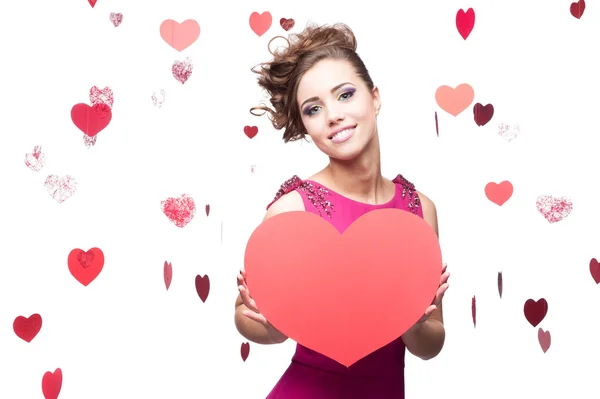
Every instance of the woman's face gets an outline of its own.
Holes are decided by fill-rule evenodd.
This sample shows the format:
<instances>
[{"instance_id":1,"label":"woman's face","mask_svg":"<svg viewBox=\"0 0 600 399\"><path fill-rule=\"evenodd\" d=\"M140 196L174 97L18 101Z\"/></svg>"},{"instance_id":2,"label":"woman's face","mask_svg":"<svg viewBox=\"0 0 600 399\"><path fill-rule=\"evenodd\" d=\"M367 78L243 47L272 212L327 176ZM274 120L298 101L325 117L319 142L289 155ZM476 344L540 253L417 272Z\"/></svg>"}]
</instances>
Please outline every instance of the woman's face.
<instances>
[{"instance_id":1,"label":"woman's face","mask_svg":"<svg viewBox=\"0 0 600 399\"><path fill-rule=\"evenodd\" d=\"M297 95L302 121L308 134L319 149L332 158L340 160L352 160L361 153L376 133L376 117L379 113L380 103L379 93L377 87L371 92L361 78L356 74L352 65L348 61L340 60L322 60L305 73L299 84Z\"/></svg>"}]
</instances>

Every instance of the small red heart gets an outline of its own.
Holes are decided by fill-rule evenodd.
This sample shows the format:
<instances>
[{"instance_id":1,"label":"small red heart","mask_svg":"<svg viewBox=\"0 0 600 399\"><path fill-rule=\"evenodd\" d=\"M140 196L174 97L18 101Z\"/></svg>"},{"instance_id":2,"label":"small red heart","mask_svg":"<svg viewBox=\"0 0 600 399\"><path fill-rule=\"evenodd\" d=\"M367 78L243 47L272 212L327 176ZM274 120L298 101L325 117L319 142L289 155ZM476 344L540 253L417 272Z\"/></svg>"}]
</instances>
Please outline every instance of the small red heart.
<instances>
[{"instance_id":1,"label":"small red heart","mask_svg":"<svg viewBox=\"0 0 600 399\"><path fill-rule=\"evenodd\" d=\"M91 6L93 9L95 5L97 1L98 0L88 0L88 2Z\"/></svg>"},{"instance_id":2,"label":"small red heart","mask_svg":"<svg viewBox=\"0 0 600 399\"><path fill-rule=\"evenodd\" d=\"M69 270L75 279L85 286L89 285L93 281L95 280L102 270L104 265L104 253L98 248L92 248L86 252L77 248L70 251L67 262Z\"/></svg>"},{"instance_id":3,"label":"small red heart","mask_svg":"<svg viewBox=\"0 0 600 399\"><path fill-rule=\"evenodd\" d=\"M580 19L581 18L584 12L586 5L584 0L580 0L577 2L575 2L571 4L570 9L571 15L578 19Z\"/></svg>"},{"instance_id":4,"label":"small red heart","mask_svg":"<svg viewBox=\"0 0 600 399\"><path fill-rule=\"evenodd\" d=\"M548 309L548 305L547 301L543 298L542 298L537 301L532 300L534 299L529 299L525 302L524 309L524 313L527 320L533 327L537 327L545 317L547 313Z\"/></svg>"},{"instance_id":5,"label":"small red heart","mask_svg":"<svg viewBox=\"0 0 600 399\"><path fill-rule=\"evenodd\" d=\"M172 222L178 227L182 228L186 226L195 216L196 211L195 202L188 194L183 194L178 198L168 198L165 200L161 201L161 208L163 212L169 219Z\"/></svg>"},{"instance_id":6,"label":"small red heart","mask_svg":"<svg viewBox=\"0 0 600 399\"><path fill-rule=\"evenodd\" d=\"M42 391L45 399L57 399L59 395L61 390L63 377L62 375L62 371L59 367L53 373L48 371L44 375L42 381Z\"/></svg>"},{"instance_id":7,"label":"small red heart","mask_svg":"<svg viewBox=\"0 0 600 399\"><path fill-rule=\"evenodd\" d=\"M422 317L438 289L442 267L441 251L436 234L424 219L407 211L390 208L371 211L361 216L340 234L339 230L326 220L311 212L284 212L262 222L252 234L246 248L244 262L248 287L261 313L280 331L294 341L326 356L347 367L400 337ZM303 245L311 251L298 251L298 237L302 237ZM348 292L352 292L352 299L348 299Z\"/></svg>"},{"instance_id":8,"label":"small red heart","mask_svg":"<svg viewBox=\"0 0 600 399\"><path fill-rule=\"evenodd\" d=\"M479 103L476 103L473 109L475 123L479 126L483 126L489 122L492 118L494 114L494 108L492 104L488 104L485 106Z\"/></svg>"},{"instance_id":9,"label":"small red heart","mask_svg":"<svg viewBox=\"0 0 600 399\"><path fill-rule=\"evenodd\" d=\"M456 17L456 26L459 33L465 41L472 31L474 27L475 19L475 14L473 8L469 8L466 13L461 9L457 12Z\"/></svg>"},{"instance_id":10,"label":"small red heart","mask_svg":"<svg viewBox=\"0 0 600 399\"><path fill-rule=\"evenodd\" d=\"M280 20L280 24L282 28L286 31L288 31L292 28L294 27L295 23L294 19L290 19L282 18Z\"/></svg>"},{"instance_id":11,"label":"small red heart","mask_svg":"<svg viewBox=\"0 0 600 399\"><path fill-rule=\"evenodd\" d=\"M244 132L248 138L249 137L251 139L255 137L257 135L258 131L258 127L256 126L245 126L244 128Z\"/></svg>"},{"instance_id":12,"label":"small red heart","mask_svg":"<svg viewBox=\"0 0 600 399\"><path fill-rule=\"evenodd\" d=\"M210 288L210 281L208 276L203 276L197 275L195 279L195 284L197 293L200 298L203 302L206 302L206 300L209 294Z\"/></svg>"},{"instance_id":13,"label":"small red heart","mask_svg":"<svg viewBox=\"0 0 600 399\"><path fill-rule=\"evenodd\" d=\"M164 280L166 288L166 290L168 290L170 286L172 279L172 264L169 262L165 261L164 264L164 273L163 271L164 276Z\"/></svg>"},{"instance_id":14,"label":"small red heart","mask_svg":"<svg viewBox=\"0 0 600 399\"><path fill-rule=\"evenodd\" d=\"M19 316L14 320L13 325L13 329L16 335L20 338L27 342L31 342L35 338L39 332L42 326L42 317L38 314L33 314L28 318L23 316Z\"/></svg>"},{"instance_id":15,"label":"small red heart","mask_svg":"<svg viewBox=\"0 0 600 399\"><path fill-rule=\"evenodd\" d=\"M242 343L241 348L241 356L243 361L245 362L249 356L250 346L248 342L244 342L246 343Z\"/></svg>"},{"instance_id":16,"label":"small red heart","mask_svg":"<svg viewBox=\"0 0 600 399\"><path fill-rule=\"evenodd\" d=\"M209 216L210 209L210 205L208 203L205 207L205 211L207 216Z\"/></svg>"},{"instance_id":17,"label":"small red heart","mask_svg":"<svg viewBox=\"0 0 600 399\"><path fill-rule=\"evenodd\" d=\"M513 192L513 185L508 181L504 181L498 184L493 182L488 183L485 188L485 193L488 199L492 202L500 206L501 206L512 196Z\"/></svg>"},{"instance_id":18,"label":"small red heart","mask_svg":"<svg viewBox=\"0 0 600 399\"><path fill-rule=\"evenodd\" d=\"M548 350L551 344L551 336L549 331L545 331L541 328L539 328L538 331L538 339L540 346L542 349L545 354Z\"/></svg>"},{"instance_id":19,"label":"small red heart","mask_svg":"<svg viewBox=\"0 0 600 399\"><path fill-rule=\"evenodd\" d=\"M107 127L111 120L112 116L110 107L103 103L98 103L90 107L88 104L80 103L73 106L71 112L71 118L76 127L80 129L85 134L92 137L96 135L105 128Z\"/></svg>"},{"instance_id":20,"label":"small red heart","mask_svg":"<svg viewBox=\"0 0 600 399\"><path fill-rule=\"evenodd\" d=\"M596 284L600 284L600 262L598 262L594 257L590 262L589 266L592 277L596 283Z\"/></svg>"}]
</instances>

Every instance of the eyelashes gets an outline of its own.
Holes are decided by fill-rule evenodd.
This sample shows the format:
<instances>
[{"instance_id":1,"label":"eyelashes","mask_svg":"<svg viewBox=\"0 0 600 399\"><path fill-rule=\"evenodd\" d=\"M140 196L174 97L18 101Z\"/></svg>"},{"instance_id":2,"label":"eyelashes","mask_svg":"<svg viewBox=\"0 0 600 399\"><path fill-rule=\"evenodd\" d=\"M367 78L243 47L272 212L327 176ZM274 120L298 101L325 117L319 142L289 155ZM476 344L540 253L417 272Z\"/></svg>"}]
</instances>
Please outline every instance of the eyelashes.
<instances>
[{"instance_id":1,"label":"eyelashes","mask_svg":"<svg viewBox=\"0 0 600 399\"><path fill-rule=\"evenodd\" d=\"M347 100L351 98L354 94L356 90L357 89L351 88L347 90L346 90L339 95L338 100L340 99ZM319 106L312 105L314 106L307 107L303 112L303 114L310 116L311 116L315 113L310 112Z\"/></svg>"}]
</instances>

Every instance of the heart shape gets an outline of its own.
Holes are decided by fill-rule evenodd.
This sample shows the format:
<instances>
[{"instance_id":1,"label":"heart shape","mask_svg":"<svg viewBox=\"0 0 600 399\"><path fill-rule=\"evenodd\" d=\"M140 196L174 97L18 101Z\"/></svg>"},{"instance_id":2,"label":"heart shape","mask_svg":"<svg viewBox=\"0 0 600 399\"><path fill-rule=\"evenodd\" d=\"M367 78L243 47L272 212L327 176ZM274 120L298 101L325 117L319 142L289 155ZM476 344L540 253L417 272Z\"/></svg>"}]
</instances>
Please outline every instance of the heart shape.
<instances>
[{"instance_id":1,"label":"heart shape","mask_svg":"<svg viewBox=\"0 0 600 399\"><path fill-rule=\"evenodd\" d=\"M171 262L164 261L164 266L163 275L166 288L167 292L172 282L172 272L173 274L172 266Z\"/></svg>"},{"instance_id":2,"label":"heart shape","mask_svg":"<svg viewBox=\"0 0 600 399\"><path fill-rule=\"evenodd\" d=\"M551 336L549 331L545 331L541 328L539 328L538 331L538 339L540 346L542 349L545 354L549 348L551 344Z\"/></svg>"},{"instance_id":3,"label":"heart shape","mask_svg":"<svg viewBox=\"0 0 600 399\"><path fill-rule=\"evenodd\" d=\"M257 12L253 12L250 16L249 21L251 29L260 37L261 36L268 31L271 26L272 22L272 15L267 10L261 14Z\"/></svg>"},{"instance_id":4,"label":"heart shape","mask_svg":"<svg viewBox=\"0 0 600 399\"><path fill-rule=\"evenodd\" d=\"M31 342L37 335L41 329L42 325L42 317L38 314L33 314L27 318L23 316L19 316L14 320L13 325L13 329L16 335L20 338L27 342Z\"/></svg>"},{"instance_id":5,"label":"heart shape","mask_svg":"<svg viewBox=\"0 0 600 399\"><path fill-rule=\"evenodd\" d=\"M62 375L62 371L59 367L53 373L48 371L44 375L42 381L42 391L45 399L57 399L59 395L61 390L63 377Z\"/></svg>"},{"instance_id":6,"label":"heart shape","mask_svg":"<svg viewBox=\"0 0 600 399\"><path fill-rule=\"evenodd\" d=\"M258 131L258 127L256 126L245 126L244 128L244 132L247 137L251 139L255 137L257 135Z\"/></svg>"},{"instance_id":7,"label":"heart shape","mask_svg":"<svg viewBox=\"0 0 600 399\"><path fill-rule=\"evenodd\" d=\"M111 110L109 106L103 103L98 103L92 106L90 106L84 103L80 103L73 106L71 112L71 118L76 127L80 129L85 134L89 136L94 136L107 127L111 120L112 116Z\"/></svg>"},{"instance_id":8,"label":"heart shape","mask_svg":"<svg viewBox=\"0 0 600 399\"><path fill-rule=\"evenodd\" d=\"M205 303L207 299L209 294L210 288L210 280L208 276L208 275L203 276L197 275L195 279L195 285L197 293L200 298Z\"/></svg>"},{"instance_id":9,"label":"heart shape","mask_svg":"<svg viewBox=\"0 0 600 399\"><path fill-rule=\"evenodd\" d=\"M163 40L169 45L180 52L190 46L199 38L200 32L200 27L197 21L190 19L184 21L180 23L171 19L167 19L162 22L160 26L160 34Z\"/></svg>"},{"instance_id":10,"label":"heart shape","mask_svg":"<svg viewBox=\"0 0 600 399\"><path fill-rule=\"evenodd\" d=\"M573 17L580 19L582 16L585 10L586 5L584 0L580 0L577 2L573 2L570 6L570 11Z\"/></svg>"},{"instance_id":11,"label":"heart shape","mask_svg":"<svg viewBox=\"0 0 600 399\"><path fill-rule=\"evenodd\" d=\"M105 87L101 89L94 85L90 90L89 96L90 98L90 104L93 106L99 104L104 104L108 106L108 107L112 109L114 101L114 93L110 87Z\"/></svg>"},{"instance_id":12,"label":"heart shape","mask_svg":"<svg viewBox=\"0 0 600 399\"><path fill-rule=\"evenodd\" d=\"M246 342L241 344L241 351L240 349L242 360L245 362L249 356L250 346L248 342Z\"/></svg>"},{"instance_id":13,"label":"heart shape","mask_svg":"<svg viewBox=\"0 0 600 399\"><path fill-rule=\"evenodd\" d=\"M165 99L165 91L166 90L162 89L158 92L158 94L157 96L157 92L153 92L151 98L155 107L161 108L163 103Z\"/></svg>"},{"instance_id":14,"label":"heart shape","mask_svg":"<svg viewBox=\"0 0 600 399\"><path fill-rule=\"evenodd\" d=\"M282 18L280 20L280 26L286 31L288 31L294 27L295 23L294 19L290 19Z\"/></svg>"},{"instance_id":15,"label":"heart shape","mask_svg":"<svg viewBox=\"0 0 600 399\"><path fill-rule=\"evenodd\" d=\"M91 282L95 280L102 270L104 265L104 253L98 248L92 248L86 252L77 248L70 251L67 262L69 270L75 279L85 286L89 285Z\"/></svg>"},{"instance_id":16,"label":"heart shape","mask_svg":"<svg viewBox=\"0 0 600 399\"><path fill-rule=\"evenodd\" d=\"M572 202L568 198L564 197L557 198L552 196L542 195L536 199L536 207L540 213L544 216L549 223L555 223L560 221L567 217L572 212L573 206Z\"/></svg>"},{"instance_id":17,"label":"heart shape","mask_svg":"<svg viewBox=\"0 0 600 399\"><path fill-rule=\"evenodd\" d=\"M111 12L109 17L114 26L117 27L122 23L123 18L123 14L121 13L117 13Z\"/></svg>"},{"instance_id":18,"label":"heart shape","mask_svg":"<svg viewBox=\"0 0 600 399\"><path fill-rule=\"evenodd\" d=\"M475 19L475 13L473 9L469 8L466 13L462 8L457 12L456 17L456 26L459 33L465 41L472 31L474 27Z\"/></svg>"},{"instance_id":19,"label":"heart shape","mask_svg":"<svg viewBox=\"0 0 600 399\"><path fill-rule=\"evenodd\" d=\"M27 153L25 157L25 163L27 167L36 172L37 172L43 168L45 164L46 158L45 154L41 153L41 146L35 146L32 153Z\"/></svg>"},{"instance_id":20,"label":"heart shape","mask_svg":"<svg viewBox=\"0 0 600 399\"><path fill-rule=\"evenodd\" d=\"M435 96L437 104L439 105L441 109L454 116L458 115L462 112L471 104L474 99L474 90L470 85L465 83L466 84L461 84L455 88L444 85L439 87L436 91Z\"/></svg>"},{"instance_id":21,"label":"heart shape","mask_svg":"<svg viewBox=\"0 0 600 399\"><path fill-rule=\"evenodd\" d=\"M517 123L510 124L508 123L501 123L498 127L498 134L504 139L510 142L516 138L520 135L520 125Z\"/></svg>"},{"instance_id":22,"label":"heart shape","mask_svg":"<svg viewBox=\"0 0 600 399\"><path fill-rule=\"evenodd\" d=\"M175 61L172 65L172 73L176 80L183 84L188 80L191 75L193 71L193 65L192 61L187 57L185 61Z\"/></svg>"},{"instance_id":23,"label":"heart shape","mask_svg":"<svg viewBox=\"0 0 600 399\"><path fill-rule=\"evenodd\" d=\"M513 192L513 185L508 181L504 181L499 184L492 182L488 183L485 188L485 193L488 199L498 205L501 206L512 196Z\"/></svg>"},{"instance_id":24,"label":"heart shape","mask_svg":"<svg viewBox=\"0 0 600 399\"><path fill-rule=\"evenodd\" d=\"M77 188L77 184L74 178L68 175L61 177L56 176L58 175L49 175L45 182L45 187L47 191L57 202L62 203L72 196L76 192Z\"/></svg>"},{"instance_id":25,"label":"heart shape","mask_svg":"<svg viewBox=\"0 0 600 399\"><path fill-rule=\"evenodd\" d=\"M527 320L533 327L537 327L537 326L545 317L547 313L548 309L548 305L547 301L543 298L542 298L537 301L532 300L534 299L529 299L525 302L524 309L524 313Z\"/></svg>"},{"instance_id":26,"label":"heart shape","mask_svg":"<svg viewBox=\"0 0 600 399\"><path fill-rule=\"evenodd\" d=\"M281 332L302 345L331 358L347 367L398 338L417 322L431 303L438 288L442 267L441 252L436 234L425 220L407 211L391 208L370 211L358 218L342 234L331 224L317 215L309 212L285 212L268 219L259 225L249 239L245 254L245 266L248 288L260 311ZM303 252L298 250L298 237L302 237Z\"/></svg>"},{"instance_id":27,"label":"heart shape","mask_svg":"<svg viewBox=\"0 0 600 399\"><path fill-rule=\"evenodd\" d=\"M171 197L161 201L161 208L164 214L178 227L183 228L194 218L196 211L195 202L191 196L184 194L177 198Z\"/></svg>"},{"instance_id":28,"label":"heart shape","mask_svg":"<svg viewBox=\"0 0 600 399\"><path fill-rule=\"evenodd\" d=\"M492 104L488 104L485 106L479 103L476 103L473 109L475 123L479 126L483 126L489 122L492 118L494 114L494 108Z\"/></svg>"}]
</instances>

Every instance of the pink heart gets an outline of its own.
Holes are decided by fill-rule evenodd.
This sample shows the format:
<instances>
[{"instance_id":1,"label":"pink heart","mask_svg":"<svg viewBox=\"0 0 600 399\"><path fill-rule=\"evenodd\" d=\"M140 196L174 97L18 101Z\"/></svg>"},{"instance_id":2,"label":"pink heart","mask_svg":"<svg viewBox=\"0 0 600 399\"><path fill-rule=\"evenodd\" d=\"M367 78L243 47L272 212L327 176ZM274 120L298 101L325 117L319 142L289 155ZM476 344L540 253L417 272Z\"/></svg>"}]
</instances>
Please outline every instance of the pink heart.
<instances>
[{"instance_id":1,"label":"pink heart","mask_svg":"<svg viewBox=\"0 0 600 399\"><path fill-rule=\"evenodd\" d=\"M200 27L196 20L189 19L181 23L179 23L171 19L167 19L161 23L160 30L160 34L163 40L172 47L180 52L194 43L198 38L200 34Z\"/></svg>"},{"instance_id":2,"label":"pink heart","mask_svg":"<svg viewBox=\"0 0 600 399\"><path fill-rule=\"evenodd\" d=\"M114 101L114 93L110 87L105 87L101 89L94 85L90 90L89 97L90 95L90 102L92 106L99 104L104 104L108 106L108 107L112 109Z\"/></svg>"},{"instance_id":3,"label":"pink heart","mask_svg":"<svg viewBox=\"0 0 600 399\"><path fill-rule=\"evenodd\" d=\"M183 84L188 80L192 73L193 69L193 65L192 61L188 58L184 61L175 61L172 66L172 73L176 80Z\"/></svg>"},{"instance_id":4,"label":"pink heart","mask_svg":"<svg viewBox=\"0 0 600 399\"><path fill-rule=\"evenodd\" d=\"M168 290L171 284L173 271L172 270L172 266L171 262L164 261L164 280L166 288L166 290Z\"/></svg>"},{"instance_id":5,"label":"pink heart","mask_svg":"<svg viewBox=\"0 0 600 399\"><path fill-rule=\"evenodd\" d=\"M122 23L123 18L123 14L121 13L117 13L111 12L110 15L110 19L114 26L117 27Z\"/></svg>"},{"instance_id":6,"label":"pink heart","mask_svg":"<svg viewBox=\"0 0 600 399\"><path fill-rule=\"evenodd\" d=\"M164 214L178 227L183 228L194 218L196 211L195 202L189 195L184 194L177 198L168 198L165 200L161 201L161 208Z\"/></svg>"},{"instance_id":7,"label":"pink heart","mask_svg":"<svg viewBox=\"0 0 600 399\"><path fill-rule=\"evenodd\" d=\"M45 155L41 151L41 146L35 146L32 153L27 153L25 157L25 163L27 167L36 172L40 170L44 167L46 158Z\"/></svg>"},{"instance_id":8,"label":"pink heart","mask_svg":"<svg viewBox=\"0 0 600 399\"><path fill-rule=\"evenodd\" d=\"M550 196L542 195L537 198L536 205L539 212L551 223L559 222L568 216L572 212L573 206L572 202L564 196L559 198Z\"/></svg>"},{"instance_id":9,"label":"pink heart","mask_svg":"<svg viewBox=\"0 0 600 399\"><path fill-rule=\"evenodd\" d=\"M254 12L250 15L249 21L251 29L260 37L261 36L268 31L271 26L272 22L272 15L267 10L261 14Z\"/></svg>"},{"instance_id":10,"label":"pink heart","mask_svg":"<svg viewBox=\"0 0 600 399\"><path fill-rule=\"evenodd\" d=\"M57 202L61 203L72 196L76 192L77 184L74 178L68 175L63 177L59 177L55 175L49 175L45 182L45 187L47 191Z\"/></svg>"},{"instance_id":11,"label":"pink heart","mask_svg":"<svg viewBox=\"0 0 600 399\"><path fill-rule=\"evenodd\" d=\"M551 344L551 336L549 331L545 331L541 328L539 328L538 331L538 339L540 346L542 349L545 354L548 350Z\"/></svg>"}]
</instances>

